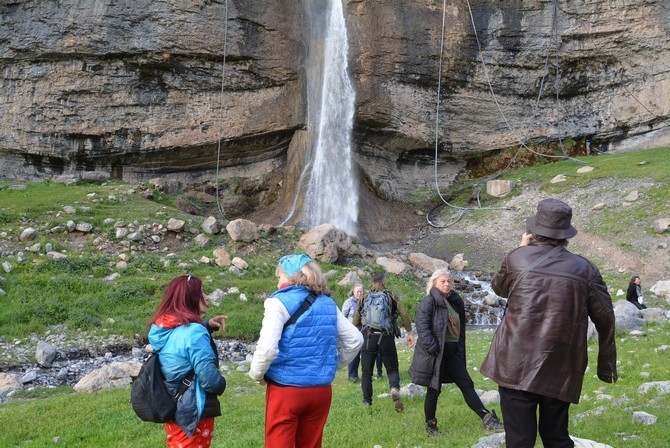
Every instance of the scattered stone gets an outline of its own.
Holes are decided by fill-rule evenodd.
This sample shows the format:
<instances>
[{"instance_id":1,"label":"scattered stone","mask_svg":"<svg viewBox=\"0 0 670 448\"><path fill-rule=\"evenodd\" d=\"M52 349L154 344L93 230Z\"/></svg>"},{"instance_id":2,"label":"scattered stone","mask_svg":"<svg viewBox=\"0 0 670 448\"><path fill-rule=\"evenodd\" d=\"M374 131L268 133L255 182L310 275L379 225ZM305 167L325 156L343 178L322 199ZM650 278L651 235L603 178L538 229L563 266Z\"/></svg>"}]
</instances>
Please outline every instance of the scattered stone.
<instances>
[{"instance_id":1,"label":"scattered stone","mask_svg":"<svg viewBox=\"0 0 670 448\"><path fill-rule=\"evenodd\" d=\"M249 267L247 262L242 259L238 257L234 257L231 262L236 267L240 270L245 270Z\"/></svg>"},{"instance_id":2,"label":"scattered stone","mask_svg":"<svg viewBox=\"0 0 670 448\"><path fill-rule=\"evenodd\" d=\"M226 230L233 241L254 242L260 237L257 226L254 222L244 219L237 219L229 222L226 226Z\"/></svg>"},{"instance_id":3,"label":"scattered stone","mask_svg":"<svg viewBox=\"0 0 670 448\"><path fill-rule=\"evenodd\" d=\"M463 271L469 265L468 261L464 259L464 254L460 253L461 254L456 254L449 263L449 268L456 271Z\"/></svg>"},{"instance_id":4,"label":"scattered stone","mask_svg":"<svg viewBox=\"0 0 670 448\"><path fill-rule=\"evenodd\" d=\"M138 375L141 364L135 361L128 363L122 363L114 362L110 365L106 365L89 373L80 379L74 387L74 390L78 392L96 392L105 389L128 386L132 382L131 373L131 369L137 368L134 376Z\"/></svg>"},{"instance_id":5,"label":"scattered stone","mask_svg":"<svg viewBox=\"0 0 670 448\"><path fill-rule=\"evenodd\" d=\"M46 254L49 259L54 260L60 260L69 258L67 256L67 255L56 251L51 251Z\"/></svg>"},{"instance_id":6,"label":"scattered stone","mask_svg":"<svg viewBox=\"0 0 670 448\"><path fill-rule=\"evenodd\" d=\"M83 222L79 222L81 223L76 223L75 228L75 230L84 233L89 233L93 231L93 225L89 223Z\"/></svg>"},{"instance_id":7,"label":"scattered stone","mask_svg":"<svg viewBox=\"0 0 670 448\"><path fill-rule=\"evenodd\" d=\"M22 384L30 383L36 380L38 376L37 372L38 373L37 369L29 369L23 376L21 379Z\"/></svg>"},{"instance_id":8,"label":"scattered stone","mask_svg":"<svg viewBox=\"0 0 670 448\"><path fill-rule=\"evenodd\" d=\"M552 183L557 183L567 181L567 177L563 174L560 174L556 176L549 182Z\"/></svg>"},{"instance_id":9,"label":"scattered stone","mask_svg":"<svg viewBox=\"0 0 670 448\"><path fill-rule=\"evenodd\" d=\"M206 235L202 233L199 233L194 239L194 243L198 245L198 247L204 247L211 242L211 239Z\"/></svg>"},{"instance_id":10,"label":"scattered stone","mask_svg":"<svg viewBox=\"0 0 670 448\"><path fill-rule=\"evenodd\" d=\"M589 166L585 166L580 168L577 170L577 173L585 173L592 172L594 169L594 167Z\"/></svg>"},{"instance_id":11,"label":"scattered stone","mask_svg":"<svg viewBox=\"0 0 670 448\"><path fill-rule=\"evenodd\" d=\"M662 218L654 220L653 224L654 232L658 234L663 233L669 230L670 228L670 218ZM667 248L667 243L666 246Z\"/></svg>"},{"instance_id":12,"label":"scattered stone","mask_svg":"<svg viewBox=\"0 0 670 448\"><path fill-rule=\"evenodd\" d=\"M212 216L208 216L202 224L202 229L205 233L214 235L221 232L221 225L217 219Z\"/></svg>"},{"instance_id":13,"label":"scattered stone","mask_svg":"<svg viewBox=\"0 0 670 448\"><path fill-rule=\"evenodd\" d=\"M36 354L36 360L38 364L44 367L51 367L52 364L57 354L56 347L48 343L43 341L39 341L37 345Z\"/></svg>"},{"instance_id":14,"label":"scattered stone","mask_svg":"<svg viewBox=\"0 0 670 448\"><path fill-rule=\"evenodd\" d=\"M231 266L231 261L230 256L226 250L222 247L217 247L213 252L215 259L215 264L220 267L227 266Z\"/></svg>"},{"instance_id":15,"label":"scattered stone","mask_svg":"<svg viewBox=\"0 0 670 448\"><path fill-rule=\"evenodd\" d=\"M490 391L485 391L483 392L479 395L481 400L483 404L487 406L491 404L499 404L500 402L500 396L498 391L494 390L488 390Z\"/></svg>"},{"instance_id":16,"label":"scattered stone","mask_svg":"<svg viewBox=\"0 0 670 448\"><path fill-rule=\"evenodd\" d=\"M650 291L656 295L670 297L670 280L662 280L660 281L659 281L650 288Z\"/></svg>"},{"instance_id":17,"label":"scattered stone","mask_svg":"<svg viewBox=\"0 0 670 448\"><path fill-rule=\"evenodd\" d=\"M172 232L176 232L178 233L183 231L185 225L185 221L176 219L171 217L168 221L167 226L167 230Z\"/></svg>"},{"instance_id":18,"label":"scattered stone","mask_svg":"<svg viewBox=\"0 0 670 448\"><path fill-rule=\"evenodd\" d=\"M5 398L10 395L14 393L23 389L23 384L20 377L14 374L0 372L0 398Z\"/></svg>"},{"instance_id":19,"label":"scattered stone","mask_svg":"<svg viewBox=\"0 0 670 448\"><path fill-rule=\"evenodd\" d=\"M494 179L492 180L488 180L486 185L487 193L492 196L497 197L503 197L509 194L513 190L515 186L515 182L510 180L504 180Z\"/></svg>"},{"instance_id":20,"label":"scattered stone","mask_svg":"<svg viewBox=\"0 0 670 448\"><path fill-rule=\"evenodd\" d=\"M625 202L634 202L638 200L639 198L639 192L637 191L633 191L627 195L624 199Z\"/></svg>"},{"instance_id":21,"label":"scattered stone","mask_svg":"<svg viewBox=\"0 0 670 448\"><path fill-rule=\"evenodd\" d=\"M645 394L653 390L655 390L657 393L665 395L670 394L670 381L658 381L654 382L648 382L644 383L638 387L638 394Z\"/></svg>"},{"instance_id":22,"label":"scattered stone","mask_svg":"<svg viewBox=\"0 0 670 448\"><path fill-rule=\"evenodd\" d=\"M345 285L353 285L357 283L362 283L359 274L355 271L349 271L343 278L343 279L338 282L338 285L344 286Z\"/></svg>"},{"instance_id":23,"label":"scattered stone","mask_svg":"<svg viewBox=\"0 0 670 448\"><path fill-rule=\"evenodd\" d=\"M131 241L140 242L144 241L143 240L143 234L140 232L132 232L127 235L127 239Z\"/></svg>"},{"instance_id":24,"label":"scattered stone","mask_svg":"<svg viewBox=\"0 0 670 448\"><path fill-rule=\"evenodd\" d=\"M633 423L641 423L645 425L652 425L656 423L657 417L653 415L643 411L634 411L632 419Z\"/></svg>"},{"instance_id":25,"label":"scattered stone","mask_svg":"<svg viewBox=\"0 0 670 448\"><path fill-rule=\"evenodd\" d=\"M22 232L19 238L21 242L31 241L35 239L36 239L39 234L39 232L35 229L31 227L29 227L22 231Z\"/></svg>"},{"instance_id":26,"label":"scattered stone","mask_svg":"<svg viewBox=\"0 0 670 448\"><path fill-rule=\"evenodd\" d=\"M449 269L449 263L441 259L430 257L422 253L409 253L408 259L413 265L427 273L430 274L438 269Z\"/></svg>"},{"instance_id":27,"label":"scattered stone","mask_svg":"<svg viewBox=\"0 0 670 448\"><path fill-rule=\"evenodd\" d=\"M378 257L375 261L377 265L383 267L385 271L399 275L403 274L409 270L409 266L405 263L400 260L394 258L384 257Z\"/></svg>"}]
</instances>

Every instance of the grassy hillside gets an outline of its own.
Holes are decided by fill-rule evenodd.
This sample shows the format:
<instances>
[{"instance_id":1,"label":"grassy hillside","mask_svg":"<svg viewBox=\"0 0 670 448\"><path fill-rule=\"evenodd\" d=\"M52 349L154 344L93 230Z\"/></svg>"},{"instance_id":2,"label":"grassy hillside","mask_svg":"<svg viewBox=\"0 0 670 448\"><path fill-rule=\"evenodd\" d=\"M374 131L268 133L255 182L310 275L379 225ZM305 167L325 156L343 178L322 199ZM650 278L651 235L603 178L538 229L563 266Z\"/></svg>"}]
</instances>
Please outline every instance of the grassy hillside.
<instances>
[{"instance_id":1,"label":"grassy hillside","mask_svg":"<svg viewBox=\"0 0 670 448\"><path fill-rule=\"evenodd\" d=\"M182 214L173 205L174 197L156 192L154 201L137 194L134 186L119 182L67 185L44 182L27 184L24 189L8 183L0 184L0 263L11 268L1 272L0 343L32 344L56 326L77 334L84 333L96 337L147 335L144 327L160 299L163 287L175 276L190 272L203 278L205 291L237 289L209 312L229 315L228 337L254 341L260 328L263 301L275 288L274 268L279 256L295 251L301 231L285 227L251 244L234 243L224 234L212 236L205 248L192 242L204 218ZM636 338L620 335L618 347L621 380L613 386L598 382L594 372L598 343L592 343L589 350L591 370L587 372L582 403L572 408L571 427L574 436L593 439L617 447L656 447L670 444L670 431L663 422L670 420L670 397L656 394L639 395L637 389L642 382L669 380L666 348L670 330L667 323L648 328L646 337ZM505 172L503 176L525 186L506 199L483 198L484 206L504 206L530 188L544 195L573 194L576 199L590 195L608 179L647 181L643 201L631 204L624 212L609 206L588 220L580 231L598 235L623 254L635 255L644 244L667 243L667 235L655 235L651 229L653 218L670 216L669 149L661 149L583 158L595 170L556 185L548 181L556 175L575 171L575 161L565 161ZM128 405L128 389L90 395L73 393L71 387L24 392L23 399L0 405L0 446L52 446L57 436L64 446L93 447L149 447L163 444L162 427L139 422ZM337 373L332 412L326 429L324 446L396 447L471 446L482 434L480 421L468 410L456 388L449 385L439 400L438 418L448 437L439 441L424 438L422 400L408 403L405 414L395 414L389 398L377 398L371 411L361 408L360 386L348 384L344 372ZM232 365L228 377L229 386L222 400L225 415L218 420L214 446L239 447L262 447L263 419L263 391ZM114 234L119 223L138 229L165 227L170 217L187 221L184 234L164 233L161 242L133 243ZM492 338L490 331L469 332L468 361L476 387L490 391L497 387L476 372ZM409 274L403 276L389 275L388 284L403 299L412 317L425 283ZM335 299L341 305L349 288L335 284L348 272L358 268L369 274L373 267L353 258L345 263L322 264L324 272L329 272ZM241 256L250 266L241 275L203 261L218 246L224 246L231 256ZM625 286L631 273L608 267L609 256L596 258L609 285ZM660 422L649 427L632 422L632 411L642 410L658 416ZM93 233L68 232L66 228L69 220L93 224ZM406 385L411 350L401 347L401 382ZM18 241L23 230L29 227L39 230L38 238L29 242ZM68 257L55 261L45 255L46 244ZM375 381L375 394L388 392L385 381ZM454 204L467 205L469 197L454 195ZM121 271L115 266L121 257L127 258L128 267ZM496 266L500 257L491 251L490 267ZM478 215L466 218L474 223L487 217ZM0 360L0 368L13 362L5 357ZM65 206L75 207L74 214L65 213ZM111 281L106 277L115 272L121 276ZM667 306L659 299L651 305ZM668 258L667 250L655 254Z\"/></svg>"}]
</instances>

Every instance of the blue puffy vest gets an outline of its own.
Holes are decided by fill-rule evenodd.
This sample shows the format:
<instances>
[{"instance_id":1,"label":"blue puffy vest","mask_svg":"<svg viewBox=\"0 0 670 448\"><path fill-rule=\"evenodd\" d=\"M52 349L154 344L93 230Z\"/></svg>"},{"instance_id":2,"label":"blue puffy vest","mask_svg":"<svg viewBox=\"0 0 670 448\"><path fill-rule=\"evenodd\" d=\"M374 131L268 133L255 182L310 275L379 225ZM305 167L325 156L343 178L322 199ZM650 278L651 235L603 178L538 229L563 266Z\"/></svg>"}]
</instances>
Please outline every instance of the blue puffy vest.
<instances>
[{"instance_id":1,"label":"blue puffy vest","mask_svg":"<svg viewBox=\"0 0 670 448\"><path fill-rule=\"evenodd\" d=\"M286 328L279 342L279 354L270 366L266 374L267 378L276 383L282 385L301 387L322 386L331 384L335 377L338 363L337 346L337 315L338 309L333 299L325 295L320 295L306 312L293 324ZM308 296L309 292L305 287L291 285L275 292L270 296L280 300L291 316L297 310L304 299Z\"/></svg>"}]
</instances>

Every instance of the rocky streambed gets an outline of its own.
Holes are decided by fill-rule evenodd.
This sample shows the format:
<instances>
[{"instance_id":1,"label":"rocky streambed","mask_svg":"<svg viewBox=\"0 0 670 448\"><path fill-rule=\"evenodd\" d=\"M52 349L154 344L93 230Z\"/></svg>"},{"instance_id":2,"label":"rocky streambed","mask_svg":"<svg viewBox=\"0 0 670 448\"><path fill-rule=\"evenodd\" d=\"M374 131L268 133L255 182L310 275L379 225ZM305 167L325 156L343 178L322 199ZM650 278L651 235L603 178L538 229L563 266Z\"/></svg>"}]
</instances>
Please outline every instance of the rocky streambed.
<instances>
[{"instance_id":1,"label":"rocky streambed","mask_svg":"<svg viewBox=\"0 0 670 448\"><path fill-rule=\"evenodd\" d=\"M144 341L138 336L132 340L113 335L104 337L83 333L73 337L67 335L66 328L58 328L50 331L45 338L40 339L32 335L28 340L0 341L0 376L12 376L20 378L24 390L30 390L34 388L51 388L61 386L74 386L85 376L94 371L115 363L142 362L146 355ZM254 346L235 340L215 339L222 364L228 362L245 362ZM36 361L42 357L40 353L44 345L55 350L54 358L44 365ZM10 400L13 394L10 390L0 394L0 402ZM0 392L3 388L0 383Z\"/></svg>"}]
</instances>

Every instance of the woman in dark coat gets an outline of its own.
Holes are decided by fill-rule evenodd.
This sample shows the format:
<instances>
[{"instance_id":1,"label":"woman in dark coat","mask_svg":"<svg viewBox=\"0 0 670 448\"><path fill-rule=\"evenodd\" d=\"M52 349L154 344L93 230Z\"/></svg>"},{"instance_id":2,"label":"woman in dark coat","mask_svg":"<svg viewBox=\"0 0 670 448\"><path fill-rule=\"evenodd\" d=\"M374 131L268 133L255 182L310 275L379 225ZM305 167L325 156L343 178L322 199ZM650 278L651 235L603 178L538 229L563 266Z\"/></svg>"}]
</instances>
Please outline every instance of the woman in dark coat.
<instances>
[{"instance_id":1,"label":"woman in dark coat","mask_svg":"<svg viewBox=\"0 0 670 448\"><path fill-rule=\"evenodd\" d=\"M633 303L639 310L647 308L643 301L639 300L642 298L641 281L639 276L635 275L631 279L628 286L626 298L629 302Z\"/></svg>"},{"instance_id":2,"label":"woman in dark coat","mask_svg":"<svg viewBox=\"0 0 670 448\"><path fill-rule=\"evenodd\" d=\"M428 282L426 291L428 295L422 301L417 309L415 322L418 338L409 372L410 377L415 384L426 386L427 390L424 406L427 434L431 436L440 434L435 416L442 383L455 383L460 389L467 404L482 420L485 431L503 431L503 425L494 413L485 408L474 388L474 384L467 370L465 352L465 312L463 299L451 289L452 283L450 272L445 269L438 269L433 273Z\"/></svg>"}]
</instances>

